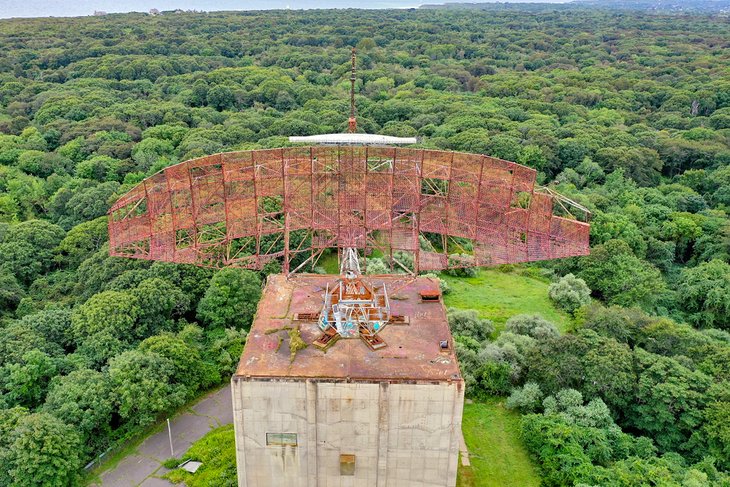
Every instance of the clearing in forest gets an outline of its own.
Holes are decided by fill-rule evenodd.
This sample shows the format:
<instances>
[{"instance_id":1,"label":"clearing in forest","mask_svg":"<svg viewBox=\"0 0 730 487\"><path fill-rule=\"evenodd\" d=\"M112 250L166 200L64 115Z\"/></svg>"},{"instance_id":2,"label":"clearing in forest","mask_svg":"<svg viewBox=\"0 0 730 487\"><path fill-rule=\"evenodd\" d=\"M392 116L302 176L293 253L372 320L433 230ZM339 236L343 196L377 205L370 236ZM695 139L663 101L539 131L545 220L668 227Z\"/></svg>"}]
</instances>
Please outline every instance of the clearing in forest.
<instances>
[{"instance_id":1,"label":"clearing in forest","mask_svg":"<svg viewBox=\"0 0 730 487\"><path fill-rule=\"evenodd\" d=\"M445 306L463 309L475 309L481 317L493 320L497 334L504 329L505 322L511 317L518 314L538 314L555 324L560 331L564 333L570 322L569 316L554 307L548 296L549 283L515 272L502 272L496 269L479 269L476 277L462 278L441 274L441 278L447 281L451 291L444 298Z\"/></svg>"}]
</instances>

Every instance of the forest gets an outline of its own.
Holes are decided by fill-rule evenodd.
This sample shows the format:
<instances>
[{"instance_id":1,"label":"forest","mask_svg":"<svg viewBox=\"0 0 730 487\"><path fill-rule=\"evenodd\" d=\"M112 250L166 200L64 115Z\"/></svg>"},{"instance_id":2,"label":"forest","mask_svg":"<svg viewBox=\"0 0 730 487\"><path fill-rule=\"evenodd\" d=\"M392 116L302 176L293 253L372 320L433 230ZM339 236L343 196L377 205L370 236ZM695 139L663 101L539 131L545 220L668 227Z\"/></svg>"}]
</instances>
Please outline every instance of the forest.
<instances>
[{"instance_id":1,"label":"forest","mask_svg":"<svg viewBox=\"0 0 730 487\"><path fill-rule=\"evenodd\" d=\"M358 48L357 101L359 129L370 133L420 137L424 147L488 154L537 168L540 181L592 210L591 256L515 267L550 284L550 299L571 318L566 330L535 314L511 317L499 331L488 317L469 310L450 310L449 317L469 395L475 401L498 396L521 415L520 436L547 486L730 486L730 29L725 18L532 6L528 9L283 11L211 13L115 14L101 17L0 20L0 460L0 486L79 486L86 463L135 435L209 388L227 382L237 363L267 272L209 269L108 257L106 213L114 200L150 174L176 162L221 151L287 146L287 136L345 131L347 127L350 47ZM469 276L445 276L445 285Z\"/></svg>"}]
</instances>

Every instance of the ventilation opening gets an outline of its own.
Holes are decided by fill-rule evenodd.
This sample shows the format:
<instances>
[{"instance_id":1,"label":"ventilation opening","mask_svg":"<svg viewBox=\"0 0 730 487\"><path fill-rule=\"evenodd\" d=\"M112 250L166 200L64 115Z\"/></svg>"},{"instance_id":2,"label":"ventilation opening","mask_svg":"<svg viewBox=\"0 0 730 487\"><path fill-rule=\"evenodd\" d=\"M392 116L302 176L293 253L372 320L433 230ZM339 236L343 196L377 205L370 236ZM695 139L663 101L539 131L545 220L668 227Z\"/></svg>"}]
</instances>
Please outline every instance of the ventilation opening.
<instances>
[{"instance_id":1,"label":"ventilation opening","mask_svg":"<svg viewBox=\"0 0 730 487\"><path fill-rule=\"evenodd\" d=\"M440 291L436 290L420 290L420 295L422 302L438 302L441 296Z\"/></svg>"}]
</instances>

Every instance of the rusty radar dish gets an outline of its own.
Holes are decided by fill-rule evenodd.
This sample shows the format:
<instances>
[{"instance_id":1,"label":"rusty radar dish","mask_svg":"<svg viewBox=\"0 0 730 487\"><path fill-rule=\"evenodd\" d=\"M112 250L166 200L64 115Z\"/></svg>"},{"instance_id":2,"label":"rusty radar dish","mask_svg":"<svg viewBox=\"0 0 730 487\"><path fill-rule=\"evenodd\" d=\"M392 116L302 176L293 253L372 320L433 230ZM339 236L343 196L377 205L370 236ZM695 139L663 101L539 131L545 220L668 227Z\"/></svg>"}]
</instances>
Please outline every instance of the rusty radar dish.
<instances>
[{"instance_id":1,"label":"rusty radar dish","mask_svg":"<svg viewBox=\"0 0 730 487\"><path fill-rule=\"evenodd\" d=\"M178 163L142 181L114 204L109 212L110 254L114 256L193 264L201 266L260 269L272 260L280 260L285 274L312 268L326 248L356 249L364 259L375 251L394 269L411 272L516 263L589 254L589 211L547 188L535 187L536 170L515 163L482 155L409 148L362 146L314 146L222 153Z\"/></svg>"}]
</instances>

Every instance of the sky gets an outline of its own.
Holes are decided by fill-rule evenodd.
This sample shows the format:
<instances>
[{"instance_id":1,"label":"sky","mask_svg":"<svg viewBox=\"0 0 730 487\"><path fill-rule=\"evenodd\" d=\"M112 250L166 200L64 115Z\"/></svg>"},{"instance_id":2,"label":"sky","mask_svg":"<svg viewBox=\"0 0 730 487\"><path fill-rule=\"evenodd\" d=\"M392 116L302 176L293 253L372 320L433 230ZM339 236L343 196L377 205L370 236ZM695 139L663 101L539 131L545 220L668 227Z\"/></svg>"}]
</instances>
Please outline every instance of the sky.
<instances>
[{"instance_id":1,"label":"sky","mask_svg":"<svg viewBox=\"0 0 730 487\"><path fill-rule=\"evenodd\" d=\"M371 0L365 3L357 0L195 0L0 0L0 18L24 17L71 16L91 15L96 11L103 11L111 13L122 12L146 12L153 8L160 10L190 9L207 11L238 10L281 9L287 8L298 9L323 8L405 8L416 7L421 4L435 4L458 1L485 2L490 0ZM544 3L562 3L567 0L539 0ZM538 0L506 0L522 2Z\"/></svg>"}]
</instances>

